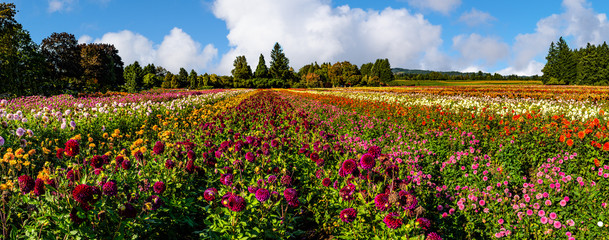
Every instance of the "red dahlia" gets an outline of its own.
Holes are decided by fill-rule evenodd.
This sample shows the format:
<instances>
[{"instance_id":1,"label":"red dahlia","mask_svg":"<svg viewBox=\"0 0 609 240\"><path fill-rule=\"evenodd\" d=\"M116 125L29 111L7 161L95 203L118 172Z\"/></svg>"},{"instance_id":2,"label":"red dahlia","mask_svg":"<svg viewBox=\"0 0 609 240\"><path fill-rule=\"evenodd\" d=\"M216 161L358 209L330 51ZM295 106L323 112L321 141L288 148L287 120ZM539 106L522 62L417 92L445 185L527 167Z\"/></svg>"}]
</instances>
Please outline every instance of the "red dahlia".
<instances>
[{"instance_id":1,"label":"red dahlia","mask_svg":"<svg viewBox=\"0 0 609 240\"><path fill-rule=\"evenodd\" d=\"M68 156L73 157L79 154L79 145L77 141L73 139L71 139L67 141L65 145L65 151Z\"/></svg>"},{"instance_id":2,"label":"red dahlia","mask_svg":"<svg viewBox=\"0 0 609 240\"><path fill-rule=\"evenodd\" d=\"M35 181L31 177L26 175L23 175L18 178L19 185L21 190L23 194L27 194L33 190L35 186Z\"/></svg>"}]
</instances>

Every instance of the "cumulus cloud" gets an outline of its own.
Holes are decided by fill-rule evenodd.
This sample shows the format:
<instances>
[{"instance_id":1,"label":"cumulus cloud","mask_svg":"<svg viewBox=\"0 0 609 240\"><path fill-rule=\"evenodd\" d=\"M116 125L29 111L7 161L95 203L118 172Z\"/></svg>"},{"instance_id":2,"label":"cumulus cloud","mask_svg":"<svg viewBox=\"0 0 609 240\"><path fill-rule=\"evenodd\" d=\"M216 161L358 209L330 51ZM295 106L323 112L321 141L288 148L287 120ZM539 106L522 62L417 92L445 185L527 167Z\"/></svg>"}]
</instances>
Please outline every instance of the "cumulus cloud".
<instances>
[{"instance_id":1,"label":"cumulus cloud","mask_svg":"<svg viewBox=\"0 0 609 240\"><path fill-rule=\"evenodd\" d=\"M217 56L217 50L213 45L209 44L202 49L201 44L193 40L189 35L179 28L173 28L160 45L156 45L150 40L143 35L126 30L115 32L106 33L100 38L94 39L88 35L84 35L79 38L79 43L107 43L112 44L117 48L122 59L126 65L138 61L142 66L151 63L162 66L172 72L177 73L181 67L188 69L193 69L200 71L209 69L211 61Z\"/></svg>"},{"instance_id":2,"label":"cumulus cloud","mask_svg":"<svg viewBox=\"0 0 609 240\"><path fill-rule=\"evenodd\" d=\"M50 0L48 1L49 5L47 9L49 13L59 12L64 11L71 11L74 6L74 5L78 3L78 0Z\"/></svg>"},{"instance_id":3,"label":"cumulus cloud","mask_svg":"<svg viewBox=\"0 0 609 240\"><path fill-rule=\"evenodd\" d=\"M206 45L202 51L201 44L195 41L186 33L181 29L177 28L173 28L170 33L171 34L165 36L163 41L159 47L156 55L156 59L159 63L162 66L173 72L177 71L182 67L189 69L207 69L210 62L217 54L217 49L211 44Z\"/></svg>"},{"instance_id":4,"label":"cumulus cloud","mask_svg":"<svg viewBox=\"0 0 609 240\"><path fill-rule=\"evenodd\" d=\"M296 69L313 61L324 62L331 62L348 60L356 64L360 64L373 61L377 58L389 58L393 66L418 68L422 66L432 67L439 63L429 61L445 57L437 48L442 44L441 33L441 26L433 25L420 14L414 14L405 9L397 9L387 8L381 11L351 8L347 5L333 8L324 0L300 0L284 1L262 0L258 1L240 0L215 0L212 9L216 17L225 21L229 32L227 36L231 49L222 58L216 71L222 74L229 74L236 56L245 55L251 67L256 65L258 55L263 53L269 63L269 54L275 42L280 42L286 55L291 60L290 65Z\"/></svg>"},{"instance_id":5,"label":"cumulus cloud","mask_svg":"<svg viewBox=\"0 0 609 240\"><path fill-rule=\"evenodd\" d=\"M481 62L487 66L492 66L498 61L504 59L509 56L509 46L498 38L492 37L486 37L476 34L468 35L459 35L453 38L453 48L460 52L461 55L466 62Z\"/></svg>"},{"instance_id":6,"label":"cumulus cloud","mask_svg":"<svg viewBox=\"0 0 609 240\"><path fill-rule=\"evenodd\" d=\"M513 48L514 55L510 67L499 71L505 73L527 73L527 75L540 74L544 65L537 60L541 58L547 54L551 42L557 40L561 36L573 38L575 44L571 46L577 48L585 46L588 42L594 44L600 44L604 40L609 38L609 24L606 14L602 13L597 13L586 0L563 0L562 5L565 12L558 14L554 14L548 17L542 19L538 22L534 33L520 34L516 36Z\"/></svg>"},{"instance_id":7,"label":"cumulus cloud","mask_svg":"<svg viewBox=\"0 0 609 240\"><path fill-rule=\"evenodd\" d=\"M428 9L439 12L445 14L447 14L458 7L461 3L461 0L407 0L408 3L413 6L419 8L424 9Z\"/></svg>"},{"instance_id":8,"label":"cumulus cloud","mask_svg":"<svg viewBox=\"0 0 609 240\"><path fill-rule=\"evenodd\" d=\"M490 14L486 12L480 11L474 8L473 8L469 11L464 13L460 16L459 21L464 23L471 27L473 27L483 25L490 25L490 22L497 20Z\"/></svg>"}]
</instances>

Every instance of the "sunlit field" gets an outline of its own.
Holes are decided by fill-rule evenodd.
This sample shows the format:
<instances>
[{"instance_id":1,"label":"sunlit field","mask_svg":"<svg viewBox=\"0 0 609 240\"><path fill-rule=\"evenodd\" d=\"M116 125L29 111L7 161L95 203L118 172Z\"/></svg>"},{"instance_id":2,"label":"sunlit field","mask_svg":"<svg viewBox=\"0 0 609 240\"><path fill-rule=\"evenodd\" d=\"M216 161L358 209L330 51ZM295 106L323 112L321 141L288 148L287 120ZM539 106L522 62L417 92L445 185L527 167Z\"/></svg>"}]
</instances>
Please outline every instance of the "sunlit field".
<instances>
[{"instance_id":1,"label":"sunlit field","mask_svg":"<svg viewBox=\"0 0 609 240\"><path fill-rule=\"evenodd\" d=\"M609 88L487 85L469 86L312 89L160 91L133 94L115 93L85 96L24 97L0 101L1 203L0 221L3 239L416 239L606 239L608 234L609 144Z\"/></svg>"}]
</instances>

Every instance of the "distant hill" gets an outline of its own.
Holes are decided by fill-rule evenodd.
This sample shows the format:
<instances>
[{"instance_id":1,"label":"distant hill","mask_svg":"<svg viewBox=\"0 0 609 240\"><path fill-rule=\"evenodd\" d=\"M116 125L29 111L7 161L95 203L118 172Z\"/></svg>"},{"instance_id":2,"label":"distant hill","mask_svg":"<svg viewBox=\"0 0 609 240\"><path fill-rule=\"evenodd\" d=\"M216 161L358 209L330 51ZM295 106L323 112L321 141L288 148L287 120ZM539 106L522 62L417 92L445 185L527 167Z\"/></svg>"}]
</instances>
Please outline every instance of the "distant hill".
<instances>
[{"instance_id":1,"label":"distant hill","mask_svg":"<svg viewBox=\"0 0 609 240\"><path fill-rule=\"evenodd\" d=\"M394 74L422 74L420 75L428 74L434 72L435 72L451 76L465 75L470 74L476 74L472 72L467 73L455 71L451 71L445 72L440 71L422 70L418 70L399 68L392 68L393 75Z\"/></svg>"}]
</instances>

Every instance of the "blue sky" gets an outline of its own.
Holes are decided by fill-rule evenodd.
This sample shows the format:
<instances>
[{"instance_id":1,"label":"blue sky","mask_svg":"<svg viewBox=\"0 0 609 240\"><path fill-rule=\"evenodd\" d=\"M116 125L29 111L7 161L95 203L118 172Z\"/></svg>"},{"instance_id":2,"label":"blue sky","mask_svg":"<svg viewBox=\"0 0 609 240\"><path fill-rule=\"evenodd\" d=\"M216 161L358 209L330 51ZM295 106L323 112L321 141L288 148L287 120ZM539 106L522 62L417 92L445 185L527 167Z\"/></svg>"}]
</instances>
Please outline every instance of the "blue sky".
<instances>
[{"instance_id":1,"label":"blue sky","mask_svg":"<svg viewBox=\"0 0 609 240\"><path fill-rule=\"evenodd\" d=\"M447 0L381 0L377 1L313 0L193 0L165 1L157 0L139 1L99 0L16 0L19 21L38 43L53 32L73 33L80 42L102 42L115 44L126 65L138 60L142 64L155 63L175 72L181 67L207 73L230 74L235 56L246 55L249 65L255 68L260 54L264 54L268 65L271 47L279 41L295 70L310 62L333 62L346 60L359 65L380 58L389 58L393 67L436 70L483 71L525 75L540 74L550 42L564 35L572 47L582 47L588 42L598 44L609 39L609 22L605 14L609 9L609 1L597 0L524 0L501 1Z\"/></svg>"}]
</instances>

